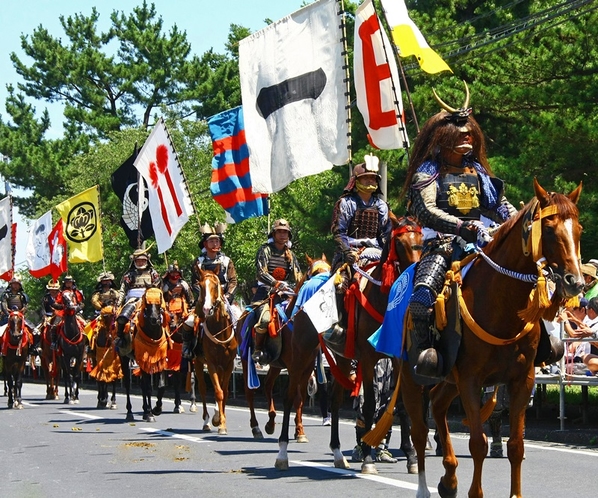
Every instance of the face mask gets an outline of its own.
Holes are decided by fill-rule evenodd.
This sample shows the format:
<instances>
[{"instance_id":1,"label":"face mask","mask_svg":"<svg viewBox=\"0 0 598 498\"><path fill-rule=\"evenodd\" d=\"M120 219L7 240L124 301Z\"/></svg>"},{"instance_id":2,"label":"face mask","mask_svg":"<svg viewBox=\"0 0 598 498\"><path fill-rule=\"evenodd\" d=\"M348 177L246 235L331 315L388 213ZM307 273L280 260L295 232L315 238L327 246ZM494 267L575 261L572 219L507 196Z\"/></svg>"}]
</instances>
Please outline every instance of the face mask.
<instances>
[{"instance_id":1,"label":"face mask","mask_svg":"<svg viewBox=\"0 0 598 498\"><path fill-rule=\"evenodd\" d=\"M378 186L376 185L364 185L360 183L358 179L356 182L356 188L358 192L365 193L371 193L375 192L378 188Z\"/></svg>"}]
</instances>

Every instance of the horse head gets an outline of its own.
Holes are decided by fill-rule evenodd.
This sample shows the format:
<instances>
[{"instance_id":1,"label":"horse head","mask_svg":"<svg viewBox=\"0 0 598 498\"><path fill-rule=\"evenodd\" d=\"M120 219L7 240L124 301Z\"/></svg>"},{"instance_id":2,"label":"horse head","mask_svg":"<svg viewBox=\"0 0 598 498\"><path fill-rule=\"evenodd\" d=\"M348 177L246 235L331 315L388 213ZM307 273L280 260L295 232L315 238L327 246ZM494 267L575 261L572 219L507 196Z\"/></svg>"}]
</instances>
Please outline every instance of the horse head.
<instances>
[{"instance_id":1,"label":"horse head","mask_svg":"<svg viewBox=\"0 0 598 498\"><path fill-rule=\"evenodd\" d=\"M75 294L74 290L66 289L62 291L62 298L65 308L64 307L66 314L75 314L77 310L77 303Z\"/></svg>"},{"instance_id":2,"label":"horse head","mask_svg":"<svg viewBox=\"0 0 598 498\"><path fill-rule=\"evenodd\" d=\"M405 216L398 218L391 212L390 217L392 224L391 241L390 252L395 251L396 257L401 271L405 270L410 265L419 261L423 250L423 236L422 229L414 218L409 216Z\"/></svg>"},{"instance_id":3,"label":"horse head","mask_svg":"<svg viewBox=\"0 0 598 498\"><path fill-rule=\"evenodd\" d=\"M320 259L313 259L306 255L306 259L308 264L307 279L313 276L321 273L330 272L331 268L324 253L323 252Z\"/></svg>"},{"instance_id":4,"label":"horse head","mask_svg":"<svg viewBox=\"0 0 598 498\"><path fill-rule=\"evenodd\" d=\"M10 333L10 338L14 344L18 340L22 337L24 330L24 316L22 312L18 310L10 310L8 318L8 329Z\"/></svg>"},{"instance_id":5,"label":"horse head","mask_svg":"<svg viewBox=\"0 0 598 498\"><path fill-rule=\"evenodd\" d=\"M224 298L219 277L211 271L207 270L200 270L199 275L198 283L200 290L195 309L195 315L205 320L208 316L212 316L221 311L224 304Z\"/></svg>"},{"instance_id":6,"label":"horse head","mask_svg":"<svg viewBox=\"0 0 598 498\"><path fill-rule=\"evenodd\" d=\"M152 329L157 329L162 327L167 315L166 310L166 304L161 290L154 287L148 287L141 301L141 306L139 310L142 328L146 325Z\"/></svg>"},{"instance_id":7,"label":"horse head","mask_svg":"<svg viewBox=\"0 0 598 498\"><path fill-rule=\"evenodd\" d=\"M580 242L582 227L578 220L579 214L577 205L582 189L582 183L572 192L568 195L558 193L548 192L534 179L534 187L536 198L538 202L538 209L531 227L531 237L529 241L534 259L537 255L546 259L545 269L556 285L556 293L562 299L568 299L576 296L583 290L584 280L581 270L580 251ZM541 229L535 230L533 224L541 222ZM538 239L537 233L541 234Z\"/></svg>"}]
</instances>

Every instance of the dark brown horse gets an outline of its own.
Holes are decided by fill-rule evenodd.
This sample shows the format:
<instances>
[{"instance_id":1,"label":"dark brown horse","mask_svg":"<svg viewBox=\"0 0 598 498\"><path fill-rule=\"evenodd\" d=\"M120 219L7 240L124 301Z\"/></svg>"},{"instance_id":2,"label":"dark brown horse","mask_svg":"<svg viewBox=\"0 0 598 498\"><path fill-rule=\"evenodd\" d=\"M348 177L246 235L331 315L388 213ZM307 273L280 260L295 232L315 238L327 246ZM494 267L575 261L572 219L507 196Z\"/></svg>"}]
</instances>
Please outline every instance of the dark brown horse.
<instances>
[{"instance_id":1,"label":"dark brown horse","mask_svg":"<svg viewBox=\"0 0 598 498\"><path fill-rule=\"evenodd\" d=\"M139 306L135 320L133 346L134 357L139 367L141 378L141 384L143 403L143 420L149 422L155 422L155 415L160 415L162 411L162 398L165 388L165 370L167 366L167 353L169 345L169 317L161 289L152 287L147 289L144 295L139 302ZM156 406L152 409L153 379L154 374L159 374L158 383L158 389Z\"/></svg>"},{"instance_id":2,"label":"dark brown horse","mask_svg":"<svg viewBox=\"0 0 598 498\"><path fill-rule=\"evenodd\" d=\"M227 308L226 300L218 276L212 272L199 270L198 274L199 278L198 283L200 294L197 299L194 314L194 334L198 342L194 364L197 375L198 388L203 404L203 410L204 430L209 430L209 416L206 400L206 385L203 370L205 364L214 389L217 410L212 419L212 424L218 427L218 434L225 435L227 432L225 412L230 380L234 366L237 347L232 320ZM189 319L183 327L188 329Z\"/></svg>"},{"instance_id":3,"label":"dark brown horse","mask_svg":"<svg viewBox=\"0 0 598 498\"><path fill-rule=\"evenodd\" d=\"M2 347L4 378L8 385L8 408L13 408L22 409L23 407L21 399L22 381L25 365L29 352L29 348L33 339L26 326L24 316L21 311L9 311L8 321L1 341Z\"/></svg>"},{"instance_id":4,"label":"dark brown horse","mask_svg":"<svg viewBox=\"0 0 598 498\"><path fill-rule=\"evenodd\" d=\"M41 326L40 339L41 352L40 357L41 367L44 373L46 385L46 400L57 400L59 396L60 366L60 359L57 351L51 348L51 341L50 322L54 316L46 316Z\"/></svg>"},{"instance_id":5,"label":"dark brown horse","mask_svg":"<svg viewBox=\"0 0 598 498\"><path fill-rule=\"evenodd\" d=\"M364 390L364 405L363 414L368 427L373 423L374 407L373 377L375 364L381 357L366 340L379 326L388 301L388 293L381 291L381 284L388 285L398 276L397 267L403 269L420 259L422 236L416 223L409 219L398 219L392 215L393 231L380 256L380 262L371 273L362 293L364 298L361 302L367 302L367 309L360 304L353 310L349 310L349 314L355 313L354 341L348 343L350 354L336 354L338 372L331 366L331 372L340 380L333 383L331 402L331 412L332 418L330 447L333 451L335 467L349 468L349 464L340 450L339 427L339 412L344 390L347 384L351 367L351 358L355 358L361 363L362 383ZM311 321L305 313L301 311L295 317L295 329L299 332L293 335L293 351L292 364L288 367L289 377L289 389L285 400L283 424L279 441L279 452L275 464L278 469L288 470L288 429L290 409L295 399L297 386L302 389L306 385L313 368L320 341L318 334ZM374 472L370 448L362 442L365 458L363 472Z\"/></svg>"},{"instance_id":6,"label":"dark brown horse","mask_svg":"<svg viewBox=\"0 0 598 498\"><path fill-rule=\"evenodd\" d=\"M116 327L115 323L116 315L114 307L110 305L102 308L99 316L95 319L95 323L90 342L91 356L94 360L94 367L89 375L96 380L98 389L97 404L97 408L104 408L108 407L113 410L117 409L116 396L116 381L124 377L123 375L120 358L116 352L114 346L114 342L116 338ZM108 392L111 386L111 394Z\"/></svg>"},{"instance_id":7,"label":"dark brown horse","mask_svg":"<svg viewBox=\"0 0 598 498\"><path fill-rule=\"evenodd\" d=\"M268 421L265 426L266 434L274 434L276 411L273 397L274 385L281 372L291 362L292 348L292 331L294 327L291 320L288 325L283 325L280 330L282 345L279 358L270 364L264 380L264 391L268 408ZM262 439L263 435L255 413L254 398L257 389L249 387L248 357L242 350L241 355L243 374L243 381L245 394L250 413L250 425L254 439ZM307 382L304 390L298 389L294 404L296 414L295 421L295 438L297 442L304 443L309 441L305 434L302 419L302 408ZM252 306L240 317L236 330L237 342L244 344L245 335L252 333L251 328L256 319L251 316L256 306ZM330 265L323 253L321 259L313 259L307 256L308 270L306 274L307 279L313 276L330 271ZM291 314L296 299L292 298L287 307L287 318L291 318ZM297 285L297 293L301 288L305 279Z\"/></svg>"},{"instance_id":8,"label":"dark brown horse","mask_svg":"<svg viewBox=\"0 0 598 498\"><path fill-rule=\"evenodd\" d=\"M507 446L511 470L511 497L521 497L521 463L524 455L523 436L525 412L534 383L534 362L540 339L540 318L553 319L561 304L581 292L584 282L580 269L579 246L581 231L576 204L581 192L581 185L568 196L546 191L534 180L535 197L515 216L500 227L493 240L483 250L484 256L476 259L464 278L461 289L462 340L454 367L446 379L431 390L432 409L443 451L444 474L437 488L441 497L457 496L456 458L448 432L447 411L454 398L459 394L470 428L469 448L474 462L473 479L468 493L470 497L482 497L482 465L488 451L488 443L482 428L480 396L483 387L504 384L509 392L510 437ZM418 456L419 478L417 498L430 497L426 481L424 460L428 429L423 420L421 397L422 387L413 382L410 366L405 364L402 370L402 386L405 402L412 419L412 437ZM547 297L545 276L555 283L555 291L550 301Z\"/></svg>"},{"instance_id":9,"label":"dark brown horse","mask_svg":"<svg viewBox=\"0 0 598 498\"><path fill-rule=\"evenodd\" d=\"M65 386L65 393L64 404L74 404L79 402L79 387L81 383L81 372L86 344L83 330L85 326L84 320L76 315L77 304L72 290L66 289L62 291L64 306L62 321L57 330L58 338L58 349Z\"/></svg>"}]
</instances>

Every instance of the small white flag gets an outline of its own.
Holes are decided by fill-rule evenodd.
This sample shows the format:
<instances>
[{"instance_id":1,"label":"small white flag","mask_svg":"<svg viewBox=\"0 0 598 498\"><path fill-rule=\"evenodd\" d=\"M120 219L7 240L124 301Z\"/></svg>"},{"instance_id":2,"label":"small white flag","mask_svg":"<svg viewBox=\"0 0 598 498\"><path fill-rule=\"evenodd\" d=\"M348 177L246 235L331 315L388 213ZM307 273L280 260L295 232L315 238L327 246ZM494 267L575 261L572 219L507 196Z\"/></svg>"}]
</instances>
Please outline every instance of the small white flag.
<instances>
[{"instance_id":1,"label":"small white flag","mask_svg":"<svg viewBox=\"0 0 598 498\"><path fill-rule=\"evenodd\" d=\"M326 331L338 322L338 314L334 281L336 275L332 275L328 280L303 306L303 311L307 314L318 333L322 333Z\"/></svg>"},{"instance_id":2,"label":"small white flag","mask_svg":"<svg viewBox=\"0 0 598 498\"><path fill-rule=\"evenodd\" d=\"M51 253L49 243L49 236L53 229L52 220L52 210L48 211L34 222L30 230L28 240L26 251L26 255L27 261L31 275L37 278L40 278L50 273Z\"/></svg>"}]
</instances>

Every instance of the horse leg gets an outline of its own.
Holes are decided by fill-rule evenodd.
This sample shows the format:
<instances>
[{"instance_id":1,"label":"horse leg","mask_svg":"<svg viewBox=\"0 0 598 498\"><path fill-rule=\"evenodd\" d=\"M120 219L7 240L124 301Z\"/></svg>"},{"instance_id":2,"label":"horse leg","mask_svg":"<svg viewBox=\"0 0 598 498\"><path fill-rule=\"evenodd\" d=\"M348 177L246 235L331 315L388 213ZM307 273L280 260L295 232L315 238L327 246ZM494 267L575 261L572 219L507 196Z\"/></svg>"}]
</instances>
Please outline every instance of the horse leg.
<instances>
[{"instance_id":1,"label":"horse leg","mask_svg":"<svg viewBox=\"0 0 598 498\"><path fill-rule=\"evenodd\" d=\"M364 421L363 434L366 434L372 428L376 402L373 383L374 379L375 357L361 357L362 384L364 401L362 409L362 413ZM376 474L378 473L371 455L371 446L361 439L358 443L361 447L364 458L361 468L361 474Z\"/></svg>"},{"instance_id":2,"label":"horse leg","mask_svg":"<svg viewBox=\"0 0 598 498\"><path fill-rule=\"evenodd\" d=\"M348 462L340 450L339 423L339 410L343 400L344 388L339 382L333 382L331 397L331 431L330 444L329 446L333 453L334 459L334 466L337 468L349 469L350 467ZM337 364L348 378L349 370L347 366L351 364L347 361L345 366L345 361ZM313 360L306 370L306 383L313 370Z\"/></svg>"},{"instance_id":3,"label":"horse leg","mask_svg":"<svg viewBox=\"0 0 598 498\"><path fill-rule=\"evenodd\" d=\"M418 473L416 452L410 438L411 428L410 420L406 411L405 406L402 400L399 400L397 404L397 413L400 421L401 441L400 448L404 454L407 460L407 469L409 474L416 474Z\"/></svg>"},{"instance_id":4,"label":"horse leg","mask_svg":"<svg viewBox=\"0 0 598 498\"><path fill-rule=\"evenodd\" d=\"M296 413L295 420L295 439L297 443L308 443L309 441L304 431L304 427L302 421L302 415L303 401L307 394L307 382L306 384L298 387L295 399L294 405L295 413ZM308 380L309 383L309 377Z\"/></svg>"},{"instance_id":5,"label":"horse leg","mask_svg":"<svg viewBox=\"0 0 598 498\"><path fill-rule=\"evenodd\" d=\"M97 400L97 407L98 409L105 408L107 405L107 386L106 382L102 381L97 381L97 387L98 391Z\"/></svg>"},{"instance_id":6,"label":"horse leg","mask_svg":"<svg viewBox=\"0 0 598 498\"><path fill-rule=\"evenodd\" d=\"M288 449L289 437L290 413L293 406L297 388L300 376L294 368L289 370L289 382L288 387L283 404L283 417L280 436L279 437L279 451L276 458L275 464L275 468L279 470L289 470L288 454L287 449ZM313 361L310 366L313 368Z\"/></svg>"},{"instance_id":7,"label":"horse leg","mask_svg":"<svg viewBox=\"0 0 598 498\"><path fill-rule=\"evenodd\" d=\"M195 392L196 384L196 374L192 360L188 360L188 369L187 376L189 380L190 400L190 405L189 412L193 413L197 412L196 395L196 390Z\"/></svg>"},{"instance_id":8,"label":"horse leg","mask_svg":"<svg viewBox=\"0 0 598 498\"><path fill-rule=\"evenodd\" d=\"M524 454L523 434L525 421L525 413L533 387L533 381L534 377L533 370L527 375L525 383L511 383L509 386L509 408L510 430L509 439L507 443L507 452L511 467L511 483L510 498L521 498L521 466Z\"/></svg>"},{"instance_id":9,"label":"horse leg","mask_svg":"<svg viewBox=\"0 0 598 498\"><path fill-rule=\"evenodd\" d=\"M112 388L112 393L110 401L110 406L108 407L112 410L117 410L116 395L116 381L111 382Z\"/></svg>"},{"instance_id":10,"label":"horse leg","mask_svg":"<svg viewBox=\"0 0 598 498\"><path fill-rule=\"evenodd\" d=\"M152 413L157 416L161 415L162 411L162 402L166 387L166 371L163 371L158 374L158 388L156 406L152 409ZM149 402L151 408L151 389L150 392L150 398Z\"/></svg>"},{"instance_id":11,"label":"horse leg","mask_svg":"<svg viewBox=\"0 0 598 498\"><path fill-rule=\"evenodd\" d=\"M9 409L14 408L13 389L13 376L5 364L5 372L4 379L7 386L6 391L8 398L8 403L7 405ZM5 361L6 364L6 358Z\"/></svg>"},{"instance_id":12,"label":"horse leg","mask_svg":"<svg viewBox=\"0 0 598 498\"><path fill-rule=\"evenodd\" d=\"M254 439L263 439L263 434L261 430L255 413L254 400L255 390L248 387L248 365L246 360L242 360L243 378L243 383L245 395L250 414L250 426ZM268 434L273 434L274 430L274 426L272 426L272 432L268 432L268 425L265 429Z\"/></svg>"},{"instance_id":13,"label":"horse leg","mask_svg":"<svg viewBox=\"0 0 598 498\"><path fill-rule=\"evenodd\" d=\"M19 409L23 409L22 398L22 385L24 369L24 364L18 369L15 381L15 408Z\"/></svg>"},{"instance_id":14,"label":"horse leg","mask_svg":"<svg viewBox=\"0 0 598 498\"><path fill-rule=\"evenodd\" d=\"M178 371L173 371L172 375L174 390L174 399L175 405L172 413L184 413L184 409L182 405L181 396L181 385L183 380L183 376L181 370L176 370Z\"/></svg>"},{"instance_id":15,"label":"horse leg","mask_svg":"<svg viewBox=\"0 0 598 498\"><path fill-rule=\"evenodd\" d=\"M203 362L196 360L195 365L195 371L199 373L196 377L198 387L198 391L202 401L203 408L202 417L203 421L203 425L202 430L206 432L211 432L211 427L209 422L210 418L207 406L207 388L204 375L203 368Z\"/></svg>"},{"instance_id":16,"label":"horse leg","mask_svg":"<svg viewBox=\"0 0 598 498\"><path fill-rule=\"evenodd\" d=\"M273 396L273 392L274 384L280 373L281 369L274 367L270 367L265 379L264 386L264 391L268 408L268 421L265 426L265 430L267 434L273 434L275 429L276 422L275 424L276 413Z\"/></svg>"},{"instance_id":17,"label":"horse leg","mask_svg":"<svg viewBox=\"0 0 598 498\"><path fill-rule=\"evenodd\" d=\"M155 418L153 413L151 404L152 388L152 375L144 372L142 372L142 385L143 407L143 420L151 423L155 422Z\"/></svg>"},{"instance_id":18,"label":"horse leg","mask_svg":"<svg viewBox=\"0 0 598 498\"><path fill-rule=\"evenodd\" d=\"M134 416L132 410L132 406L130 398L131 386L132 378L131 380L130 358L127 356L120 356L122 369L123 373L123 381L125 389L126 395L126 409L127 411L125 420L128 422L134 421Z\"/></svg>"},{"instance_id":19,"label":"horse leg","mask_svg":"<svg viewBox=\"0 0 598 498\"><path fill-rule=\"evenodd\" d=\"M224 394L217 371L212 365L208 364L208 371L213 385L215 398L217 407L217 411L212 418L212 422L214 426L218 426L218 435L226 435L227 433L225 419L225 415L223 412L223 404Z\"/></svg>"},{"instance_id":20,"label":"horse leg","mask_svg":"<svg viewBox=\"0 0 598 498\"><path fill-rule=\"evenodd\" d=\"M430 392L433 415L436 425L440 442L443 449L443 465L446 473L441 477L438 488L441 498L451 498L457 496L457 482L456 470L458 463L450 437L447 419L447 412L453 400L459 393L459 389L456 384L442 382L434 387ZM479 410L481 387L477 391L477 397L470 392L465 394L461 391L461 397L470 425L470 439L469 448L474 461L474 482L476 479L476 467L478 467L478 476L482 475L476 458L484 458L487 452L487 442L480 423ZM472 397L477 409L472 409L467 403L466 398L472 403ZM482 496L477 494L472 494L473 482L469 497ZM469 391L476 391L473 387ZM472 413L477 410L477 414Z\"/></svg>"}]
</instances>

